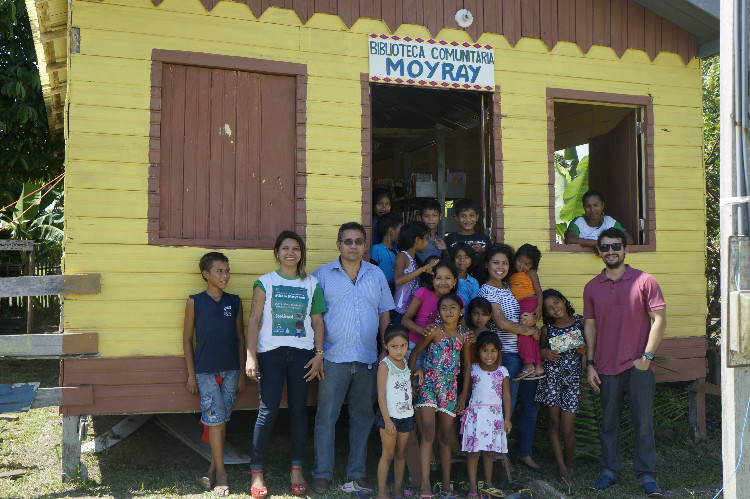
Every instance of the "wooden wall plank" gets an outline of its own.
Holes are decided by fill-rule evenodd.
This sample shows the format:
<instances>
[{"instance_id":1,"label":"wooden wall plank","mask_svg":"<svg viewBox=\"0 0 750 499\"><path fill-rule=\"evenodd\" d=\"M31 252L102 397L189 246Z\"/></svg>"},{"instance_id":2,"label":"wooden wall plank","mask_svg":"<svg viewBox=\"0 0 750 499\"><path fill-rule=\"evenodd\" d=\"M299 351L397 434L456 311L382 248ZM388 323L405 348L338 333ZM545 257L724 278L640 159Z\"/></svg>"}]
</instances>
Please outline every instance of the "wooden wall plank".
<instances>
[{"instance_id":1,"label":"wooden wall plank","mask_svg":"<svg viewBox=\"0 0 750 499\"><path fill-rule=\"evenodd\" d=\"M557 12L558 0L540 0L540 37L550 51L555 46L558 40L558 27Z\"/></svg>"},{"instance_id":2,"label":"wooden wall plank","mask_svg":"<svg viewBox=\"0 0 750 499\"><path fill-rule=\"evenodd\" d=\"M681 28L677 27L677 52L683 60L686 65L689 61L690 45L690 36L688 32Z\"/></svg>"},{"instance_id":3,"label":"wooden wall plank","mask_svg":"<svg viewBox=\"0 0 750 499\"><path fill-rule=\"evenodd\" d=\"M628 48L633 48L639 50L644 50L645 48L644 33L645 9L633 0L628 0L627 14L628 18L628 35L627 44Z\"/></svg>"},{"instance_id":4,"label":"wooden wall plank","mask_svg":"<svg viewBox=\"0 0 750 499\"><path fill-rule=\"evenodd\" d=\"M652 62L658 53L657 50L657 33L656 28L657 22L657 16L651 11L645 8L644 25L644 49Z\"/></svg>"},{"instance_id":5,"label":"wooden wall plank","mask_svg":"<svg viewBox=\"0 0 750 499\"><path fill-rule=\"evenodd\" d=\"M196 125L200 125L196 135L197 148L196 153L196 170L195 175L196 181L195 206L194 213L195 219L193 223L196 238L209 238L209 218L203 215L209 212L210 202L209 198L211 178L211 173L208 168L197 167L210 164L211 129L204 124L210 123L210 102L211 69L206 68L200 68L198 75L198 84L199 92L196 113Z\"/></svg>"},{"instance_id":6,"label":"wooden wall plank","mask_svg":"<svg viewBox=\"0 0 750 499\"><path fill-rule=\"evenodd\" d=\"M455 13L463 6L463 0L443 0L442 2L442 26L456 27L455 17Z\"/></svg>"},{"instance_id":7,"label":"wooden wall plank","mask_svg":"<svg viewBox=\"0 0 750 499\"><path fill-rule=\"evenodd\" d=\"M499 2L485 2L484 7L484 15L483 24L484 32L503 34L502 25L502 8Z\"/></svg>"},{"instance_id":8,"label":"wooden wall plank","mask_svg":"<svg viewBox=\"0 0 750 499\"><path fill-rule=\"evenodd\" d=\"M627 0L611 0L611 46L617 56L621 57L627 48L628 32L628 7Z\"/></svg>"},{"instance_id":9,"label":"wooden wall plank","mask_svg":"<svg viewBox=\"0 0 750 499\"><path fill-rule=\"evenodd\" d=\"M539 38L541 37L540 14L540 0L521 0L522 24L522 28L521 33L523 37Z\"/></svg>"},{"instance_id":10,"label":"wooden wall plank","mask_svg":"<svg viewBox=\"0 0 750 499\"><path fill-rule=\"evenodd\" d=\"M0 278L0 297L44 296L49 295L65 295L99 293L101 289L100 274L69 274L67 275L27 276L7 278Z\"/></svg>"},{"instance_id":11,"label":"wooden wall plank","mask_svg":"<svg viewBox=\"0 0 750 499\"><path fill-rule=\"evenodd\" d=\"M503 13L503 33L511 46L515 46L518 41L521 37L521 33L522 29L521 24L521 7L520 0L507 0L507 1L502 2Z\"/></svg>"},{"instance_id":12,"label":"wooden wall plank","mask_svg":"<svg viewBox=\"0 0 750 499\"><path fill-rule=\"evenodd\" d=\"M0 335L0 357L47 358L59 358L63 356L94 354L98 353L98 333L70 333L64 334L57 334Z\"/></svg>"},{"instance_id":13,"label":"wooden wall plank","mask_svg":"<svg viewBox=\"0 0 750 499\"><path fill-rule=\"evenodd\" d=\"M394 33L398 27L396 23L396 0L380 0L381 6L381 17L392 34Z\"/></svg>"},{"instance_id":14,"label":"wooden wall plank","mask_svg":"<svg viewBox=\"0 0 750 499\"><path fill-rule=\"evenodd\" d=\"M197 217L196 210L198 189L202 189L203 185L199 185L197 176L199 167L196 163L200 126L197 115L199 106L199 73L206 68L186 67L185 105L184 112L184 140L183 144L185 155L183 164L182 223L182 237L191 238L196 237L195 222Z\"/></svg>"},{"instance_id":15,"label":"wooden wall plank","mask_svg":"<svg viewBox=\"0 0 750 499\"><path fill-rule=\"evenodd\" d=\"M293 0L293 8L297 14L303 24L306 24L314 12L314 3L309 0ZM364 2L369 5L370 4L374 4L377 2L372 2L365 0L360 0L360 4ZM259 1L257 0L245 0L248 1ZM257 13L255 17L259 17ZM363 15L363 17L369 17L364 15Z\"/></svg>"},{"instance_id":16,"label":"wooden wall plank","mask_svg":"<svg viewBox=\"0 0 750 499\"><path fill-rule=\"evenodd\" d=\"M236 108L237 96L237 71L222 70L224 91L223 96L222 132L218 138L222 144L221 158L220 193L220 230L221 240L234 240L235 206L235 187L236 155L235 148L237 128L236 124L237 118ZM210 223L218 223L215 219Z\"/></svg>"},{"instance_id":17,"label":"wooden wall plank","mask_svg":"<svg viewBox=\"0 0 750 499\"><path fill-rule=\"evenodd\" d=\"M575 42L575 0L558 0L557 10L558 20L558 36L560 41L564 41Z\"/></svg>"},{"instance_id":18,"label":"wooden wall plank","mask_svg":"<svg viewBox=\"0 0 750 499\"><path fill-rule=\"evenodd\" d=\"M360 16L365 18L374 19L382 19L381 4L381 0L359 0L359 6ZM294 0L297 1L304 2L306 5L310 0Z\"/></svg>"},{"instance_id":19,"label":"wooden wall plank","mask_svg":"<svg viewBox=\"0 0 750 499\"><path fill-rule=\"evenodd\" d=\"M593 34L592 32L593 28L591 21L591 17L593 13L591 2L591 0L576 0L575 5L575 39L583 53L587 53L591 47Z\"/></svg>"},{"instance_id":20,"label":"wooden wall plank","mask_svg":"<svg viewBox=\"0 0 750 499\"><path fill-rule=\"evenodd\" d=\"M472 40L477 41L484 31L484 23L480 20L484 20L484 13L483 8L484 4L484 0L465 0L464 4L464 8L466 8L474 15L474 21L470 27L466 29ZM453 25L458 26L454 18Z\"/></svg>"},{"instance_id":21,"label":"wooden wall plank","mask_svg":"<svg viewBox=\"0 0 750 499\"><path fill-rule=\"evenodd\" d=\"M593 28L592 37L592 44L602 46L610 46L610 23L611 21L610 0L594 0L592 8L592 24Z\"/></svg>"}]
</instances>

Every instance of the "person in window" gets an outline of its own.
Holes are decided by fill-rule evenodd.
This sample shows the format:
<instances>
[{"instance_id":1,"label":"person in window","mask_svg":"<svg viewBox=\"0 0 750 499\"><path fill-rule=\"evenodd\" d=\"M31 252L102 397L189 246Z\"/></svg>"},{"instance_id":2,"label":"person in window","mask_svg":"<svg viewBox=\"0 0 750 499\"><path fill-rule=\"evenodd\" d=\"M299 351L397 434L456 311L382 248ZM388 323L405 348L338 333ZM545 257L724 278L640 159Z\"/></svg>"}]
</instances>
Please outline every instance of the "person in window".
<instances>
[{"instance_id":1,"label":"person in window","mask_svg":"<svg viewBox=\"0 0 750 499\"><path fill-rule=\"evenodd\" d=\"M616 228L622 231L626 236L628 244L632 244L633 240L622 225L610 216L604 215L604 211L605 203L603 194L600 191L592 189L587 191L582 198L583 207L585 212L583 216L577 217L571 221L565 233L565 244L580 244L581 246L594 249L597 243L597 239L600 233L609 228Z\"/></svg>"}]
</instances>

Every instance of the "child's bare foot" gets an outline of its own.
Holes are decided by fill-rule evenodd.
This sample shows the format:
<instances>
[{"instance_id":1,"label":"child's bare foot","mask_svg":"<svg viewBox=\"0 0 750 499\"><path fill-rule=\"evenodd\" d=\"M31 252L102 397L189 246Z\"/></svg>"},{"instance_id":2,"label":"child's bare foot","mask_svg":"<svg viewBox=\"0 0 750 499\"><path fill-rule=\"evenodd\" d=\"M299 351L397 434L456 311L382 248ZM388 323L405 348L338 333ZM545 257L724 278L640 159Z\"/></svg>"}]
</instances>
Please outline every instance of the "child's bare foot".
<instances>
[{"instance_id":1,"label":"child's bare foot","mask_svg":"<svg viewBox=\"0 0 750 499\"><path fill-rule=\"evenodd\" d=\"M571 473L567 470L559 469L560 476L563 480L568 486L574 486L574 483L572 479Z\"/></svg>"},{"instance_id":2,"label":"child's bare foot","mask_svg":"<svg viewBox=\"0 0 750 499\"><path fill-rule=\"evenodd\" d=\"M530 363L525 363L527 364L524 364L522 369L527 372L530 372L535 371L535 367L534 364Z\"/></svg>"},{"instance_id":3,"label":"child's bare foot","mask_svg":"<svg viewBox=\"0 0 750 499\"><path fill-rule=\"evenodd\" d=\"M542 365L536 365L534 368L534 373L535 371L536 375L541 376L545 374L545 372Z\"/></svg>"}]
</instances>

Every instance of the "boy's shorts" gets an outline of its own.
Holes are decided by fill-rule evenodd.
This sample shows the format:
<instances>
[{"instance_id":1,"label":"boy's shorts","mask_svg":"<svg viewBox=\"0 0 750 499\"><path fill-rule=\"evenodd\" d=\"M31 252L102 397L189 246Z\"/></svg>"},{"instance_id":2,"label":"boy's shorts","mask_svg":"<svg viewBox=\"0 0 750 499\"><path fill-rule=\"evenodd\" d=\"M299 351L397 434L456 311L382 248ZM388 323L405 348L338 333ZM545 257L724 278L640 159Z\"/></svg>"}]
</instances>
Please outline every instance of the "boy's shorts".
<instances>
[{"instance_id":1,"label":"boy's shorts","mask_svg":"<svg viewBox=\"0 0 750 499\"><path fill-rule=\"evenodd\" d=\"M415 427L414 416L405 418L391 418L391 422L392 421L398 433L410 433ZM385 421L379 408L376 412L376 426L381 429L385 429Z\"/></svg>"},{"instance_id":2,"label":"boy's shorts","mask_svg":"<svg viewBox=\"0 0 750 499\"><path fill-rule=\"evenodd\" d=\"M228 421L230 417L230 413L236 401L236 392L239 373L239 370L229 370L210 374L200 373L196 373L196 377L201 401L201 422L207 426L218 426ZM219 386L216 376L223 378L223 384Z\"/></svg>"}]
</instances>

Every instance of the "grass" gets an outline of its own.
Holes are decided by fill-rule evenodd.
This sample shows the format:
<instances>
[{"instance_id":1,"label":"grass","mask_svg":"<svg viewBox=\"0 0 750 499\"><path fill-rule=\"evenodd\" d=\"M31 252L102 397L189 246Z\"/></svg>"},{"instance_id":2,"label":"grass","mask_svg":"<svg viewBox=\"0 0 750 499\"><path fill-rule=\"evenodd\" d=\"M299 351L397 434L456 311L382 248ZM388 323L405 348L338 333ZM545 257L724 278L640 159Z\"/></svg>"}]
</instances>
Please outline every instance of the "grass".
<instances>
[{"instance_id":1,"label":"grass","mask_svg":"<svg viewBox=\"0 0 750 499\"><path fill-rule=\"evenodd\" d=\"M20 414L17 421L0 421L0 471L23 468L27 475L15 480L0 479L0 498L112 497L117 498L209 498L212 494L200 492L192 478L207 468L207 462L150 421L123 442L102 453L84 455L82 459L88 470L89 480L62 484L60 477L61 418L55 408L44 408ZM720 483L722 475L720 420L721 408L718 400L708 397L709 434L706 440L696 443L691 440L687 426L686 398L667 388L660 388L657 400L667 399L685 409L657 429L659 483L664 490ZM517 469L513 479L519 483L529 483L541 478L570 498L589 498L623 499L643 496L632 469L632 445L624 444L622 476L617 486L603 493L594 493L587 488L598 475L598 462L585 458L576 460L574 476L577 486L569 488L555 476L555 466L547 441L544 412L542 408L534 444L536 461L549 473L543 478L525 469ZM266 464L266 479L271 495L291 497L288 472L289 424L286 414L283 410L276 426ZM0 383L40 380L43 386L55 386L58 361L0 361ZM250 439L255 416L253 411L237 411L228 428L228 440L240 450L249 453L251 449ZM249 498L249 478L246 466L228 466L231 497ZM343 483L347 451L347 433L345 422L338 427L336 453L336 469L332 485ZM118 416L93 417L88 436L103 433L122 418ZM374 480L380 446L378 438L374 432L369 443L368 476ZM314 408L310 409L305 471L308 481L313 460L312 431ZM453 471L454 480L466 480L465 465L456 464ZM326 498L343 499L345 495L332 487ZM714 494L696 494L689 497L708 499ZM546 497L541 491L535 491L534 497ZM496 478L502 473L498 466Z\"/></svg>"}]
</instances>

